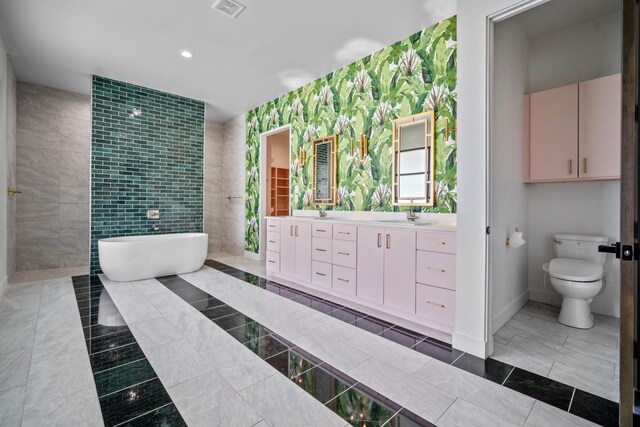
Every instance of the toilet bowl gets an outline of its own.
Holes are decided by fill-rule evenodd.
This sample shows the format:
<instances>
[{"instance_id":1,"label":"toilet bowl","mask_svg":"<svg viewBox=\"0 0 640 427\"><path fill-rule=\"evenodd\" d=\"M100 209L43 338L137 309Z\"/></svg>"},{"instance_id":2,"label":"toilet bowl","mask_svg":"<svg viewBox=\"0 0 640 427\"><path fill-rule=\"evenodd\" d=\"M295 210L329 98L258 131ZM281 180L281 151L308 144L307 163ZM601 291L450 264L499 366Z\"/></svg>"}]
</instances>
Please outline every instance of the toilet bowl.
<instances>
[{"instance_id":1,"label":"toilet bowl","mask_svg":"<svg viewBox=\"0 0 640 427\"><path fill-rule=\"evenodd\" d=\"M562 324L576 328L587 329L593 327L594 321L590 308L590 304L596 296L603 292L606 283L604 269L606 254L598 253L598 246L608 242L608 237L598 236L558 233L553 236L555 258L543 265L543 270L549 274L552 288L562 296L562 304L558 320Z\"/></svg>"},{"instance_id":2,"label":"toilet bowl","mask_svg":"<svg viewBox=\"0 0 640 427\"><path fill-rule=\"evenodd\" d=\"M552 288L562 296L562 307L558 318L559 322L568 326L585 329L591 328L594 323L589 304L603 290L605 282L603 278L603 269L601 265L589 261L560 258L556 258L549 263L548 271Z\"/></svg>"}]
</instances>

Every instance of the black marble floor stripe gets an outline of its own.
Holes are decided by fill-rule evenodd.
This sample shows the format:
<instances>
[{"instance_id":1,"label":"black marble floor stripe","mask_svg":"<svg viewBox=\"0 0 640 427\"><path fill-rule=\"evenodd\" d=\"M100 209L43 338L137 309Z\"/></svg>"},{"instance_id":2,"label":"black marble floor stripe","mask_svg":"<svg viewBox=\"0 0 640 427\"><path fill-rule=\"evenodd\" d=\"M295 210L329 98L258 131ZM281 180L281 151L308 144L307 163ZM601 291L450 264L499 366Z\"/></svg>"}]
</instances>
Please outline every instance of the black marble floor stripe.
<instances>
[{"instance_id":1,"label":"black marble floor stripe","mask_svg":"<svg viewBox=\"0 0 640 427\"><path fill-rule=\"evenodd\" d=\"M297 347L289 341L238 311L227 305L225 309L220 306L213 308L223 313L234 311L235 313L217 318L209 313L212 309L198 310L213 322L234 316L243 316L251 321L237 327L225 330L234 338L241 342L249 349L299 386L321 403L351 424L362 426L366 425L377 426L385 425L400 416L410 417L415 426L434 426L431 423L408 411L393 401L370 389L320 359ZM156 279L162 283L176 283L176 276ZM394 333L406 333L407 331L397 329ZM180 278L195 289L202 290ZM403 409L407 415L400 415Z\"/></svg>"},{"instance_id":2,"label":"black marble floor stripe","mask_svg":"<svg viewBox=\"0 0 640 427\"><path fill-rule=\"evenodd\" d=\"M327 314L366 330L385 337L399 344L404 345L429 356L529 396L570 412L575 415L604 426L618 424L619 404L573 387L535 374L491 358L484 359L453 349L451 345L430 337L417 340L421 335L352 309L270 280L262 279L252 284L289 299L323 312L330 306L331 310ZM240 270L213 260L206 260L205 265L238 278ZM533 387L525 387L524 383L530 383ZM573 394L573 403L569 406ZM515 373L514 379L510 377ZM543 396L540 400L537 396Z\"/></svg>"},{"instance_id":3,"label":"black marble floor stripe","mask_svg":"<svg viewBox=\"0 0 640 427\"><path fill-rule=\"evenodd\" d=\"M83 327L88 352L104 423L108 427L123 425L140 426L186 426L184 422L132 334L97 276L75 276L72 280Z\"/></svg>"}]
</instances>

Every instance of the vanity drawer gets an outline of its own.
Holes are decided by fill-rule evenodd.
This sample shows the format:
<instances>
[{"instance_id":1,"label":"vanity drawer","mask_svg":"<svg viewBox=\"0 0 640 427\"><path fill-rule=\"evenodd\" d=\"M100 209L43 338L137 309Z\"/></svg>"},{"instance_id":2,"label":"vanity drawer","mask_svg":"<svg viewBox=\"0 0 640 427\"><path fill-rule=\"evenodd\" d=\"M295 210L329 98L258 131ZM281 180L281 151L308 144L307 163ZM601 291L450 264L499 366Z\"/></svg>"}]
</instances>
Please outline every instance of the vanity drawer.
<instances>
[{"instance_id":1,"label":"vanity drawer","mask_svg":"<svg viewBox=\"0 0 640 427\"><path fill-rule=\"evenodd\" d=\"M328 238L314 237L312 239L312 259L315 260L327 263L331 263L332 259L332 239Z\"/></svg>"},{"instance_id":2,"label":"vanity drawer","mask_svg":"<svg viewBox=\"0 0 640 427\"><path fill-rule=\"evenodd\" d=\"M317 221L321 223L314 223L312 225L312 236L315 237L331 238L332 236L332 224L330 224L322 223L322 221Z\"/></svg>"},{"instance_id":3,"label":"vanity drawer","mask_svg":"<svg viewBox=\"0 0 640 427\"><path fill-rule=\"evenodd\" d=\"M318 286L327 288L331 288L332 282L332 266L330 263L326 263L317 261L312 261L312 283Z\"/></svg>"},{"instance_id":4,"label":"vanity drawer","mask_svg":"<svg viewBox=\"0 0 640 427\"><path fill-rule=\"evenodd\" d=\"M333 239L339 240L354 241L354 243L357 239L357 225L339 224L333 224Z\"/></svg>"},{"instance_id":5,"label":"vanity drawer","mask_svg":"<svg viewBox=\"0 0 640 427\"><path fill-rule=\"evenodd\" d=\"M333 268L333 288L335 291L343 293L354 296L356 295L356 270L352 268L348 268L340 266L334 265Z\"/></svg>"},{"instance_id":6,"label":"vanity drawer","mask_svg":"<svg viewBox=\"0 0 640 427\"><path fill-rule=\"evenodd\" d=\"M451 233L445 232L417 232L417 249L420 250L456 254L456 234L452 232Z\"/></svg>"},{"instance_id":7,"label":"vanity drawer","mask_svg":"<svg viewBox=\"0 0 640 427\"><path fill-rule=\"evenodd\" d=\"M267 251L280 252L280 233L278 232L268 231L267 234Z\"/></svg>"},{"instance_id":8,"label":"vanity drawer","mask_svg":"<svg viewBox=\"0 0 640 427\"><path fill-rule=\"evenodd\" d=\"M455 285L456 275L455 271L456 263L456 256L452 254L422 251L416 251L417 256L416 263L416 281L425 284L455 290Z\"/></svg>"},{"instance_id":9,"label":"vanity drawer","mask_svg":"<svg viewBox=\"0 0 640 427\"><path fill-rule=\"evenodd\" d=\"M280 222L282 221L276 220L267 220L267 230L273 232L280 232Z\"/></svg>"},{"instance_id":10,"label":"vanity drawer","mask_svg":"<svg viewBox=\"0 0 640 427\"><path fill-rule=\"evenodd\" d=\"M356 242L340 240L333 240L332 260L333 264L345 267L356 268Z\"/></svg>"},{"instance_id":11,"label":"vanity drawer","mask_svg":"<svg viewBox=\"0 0 640 427\"><path fill-rule=\"evenodd\" d=\"M266 253L266 269L270 272L275 273L279 273L280 271L280 255L278 252L268 251Z\"/></svg>"},{"instance_id":12,"label":"vanity drawer","mask_svg":"<svg viewBox=\"0 0 640 427\"><path fill-rule=\"evenodd\" d=\"M453 327L455 320L455 291L420 284L416 284L416 315Z\"/></svg>"}]
</instances>

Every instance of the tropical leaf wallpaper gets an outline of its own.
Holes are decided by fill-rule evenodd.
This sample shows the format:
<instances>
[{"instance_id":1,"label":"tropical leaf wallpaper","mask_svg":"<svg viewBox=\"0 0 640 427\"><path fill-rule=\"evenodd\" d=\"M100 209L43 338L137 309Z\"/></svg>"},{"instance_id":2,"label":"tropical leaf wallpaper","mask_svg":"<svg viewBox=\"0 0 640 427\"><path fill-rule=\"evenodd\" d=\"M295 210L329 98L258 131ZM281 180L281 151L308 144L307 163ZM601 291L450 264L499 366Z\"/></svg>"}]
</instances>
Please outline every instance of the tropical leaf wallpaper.
<instances>
[{"instance_id":1,"label":"tropical leaf wallpaper","mask_svg":"<svg viewBox=\"0 0 640 427\"><path fill-rule=\"evenodd\" d=\"M300 147L306 152L307 160L312 158L312 139L338 133L338 192L336 210L394 211L403 209L392 206L391 196L392 150L392 119L431 110L436 110L436 145L435 154L436 206L421 208L425 212L456 213L457 187L455 130L457 89L456 36L456 17L454 16L284 95L247 113L246 140L246 250L257 253L259 249L259 152L260 134L287 124L291 124L291 194L290 201L292 209L316 209L311 203L312 179L311 160L302 165L299 161ZM359 141L361 132L369 138L368 156L359 159L357 147L351 156L350 140ZM450 127L449 137L444 136L447 118Z\"/></svg>"}]
</instances>

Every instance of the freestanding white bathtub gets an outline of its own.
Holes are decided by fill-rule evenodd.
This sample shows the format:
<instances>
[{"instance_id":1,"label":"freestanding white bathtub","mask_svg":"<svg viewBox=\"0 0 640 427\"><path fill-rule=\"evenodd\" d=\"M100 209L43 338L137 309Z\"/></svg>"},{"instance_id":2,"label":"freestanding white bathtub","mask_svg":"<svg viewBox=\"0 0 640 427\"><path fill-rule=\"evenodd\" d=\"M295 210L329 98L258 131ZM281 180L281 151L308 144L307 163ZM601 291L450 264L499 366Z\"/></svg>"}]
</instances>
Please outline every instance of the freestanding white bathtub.
<instances>
[{"instance_id":1,"label":"freestanding white bathtub","mask_svg":"<svg viewBox=\"0 0 640 427\"><path fill-rule=\"evenodd\" d=\"M131 236L102 239L98 240L99 260L102 271L111 281L132 281L192 272L201 268L207 256L208 238L207 233L178 233L174 234Z\"/></svg>"}]
</instances>

